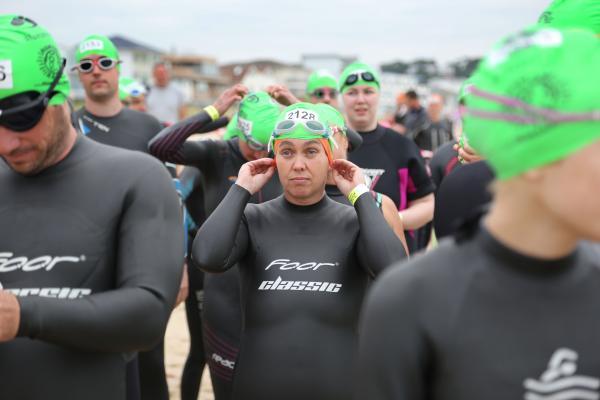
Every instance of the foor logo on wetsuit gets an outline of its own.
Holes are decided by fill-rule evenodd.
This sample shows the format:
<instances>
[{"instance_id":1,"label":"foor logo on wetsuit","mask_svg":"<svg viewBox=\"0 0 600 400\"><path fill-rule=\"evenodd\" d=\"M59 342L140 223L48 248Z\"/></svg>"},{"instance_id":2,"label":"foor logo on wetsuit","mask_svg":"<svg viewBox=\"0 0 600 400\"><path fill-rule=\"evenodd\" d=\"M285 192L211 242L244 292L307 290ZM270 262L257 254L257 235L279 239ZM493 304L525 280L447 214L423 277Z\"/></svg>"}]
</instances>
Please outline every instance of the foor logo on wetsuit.
<instances>
[{"instance_id":1,"label":"foor logo on wetsuit","mask_svg":"<svg viewBox=\"0 0 600 400\"><path fill-rule=\"evenodd\" d=\"M596 400L600 399L600 380L597 378L579 375L575 375L577 368L578 355L575 351L565 348L560 348L554 352L549 362L547 370L543 372L539 380L533 379L525 379L524 384L526 391L524 398L526 400L548 400L552 399L571 400L576 400L585 399Z\"/></svg>"},{"instance_id":2,"label":"foor logo on wetsuit","mask_svg":"<svg viewBox=\"0 0 600 400\"><path fill-rule=\"evenodd\" d=\"M32 272L40 270L50 271L57 265L61 263L77 263L85 261L85 256L73 257L75 256L67 256L55 257L47 255L29 259L23 256L14 257L14 254L9 252L0 252L0 273L12 272L17 270L21 270L25 272Z\"/></svg>"},{"instance_id":3,"label":"foor logo on wetsuit","mask_svg":"<svg viewBox=\"0 0 600 400\"><path fill-rule=\"evenodd\" d=\"M309 262L303 263L297 262L293 262L288 259L276 259L269 264L264 270L269 270L273 267L279 267L280 270L299 270L297 271L311 270L316 271L323 267L330 267L339 266L339 263L331 263Z\"/></svg>"}]
</instances>

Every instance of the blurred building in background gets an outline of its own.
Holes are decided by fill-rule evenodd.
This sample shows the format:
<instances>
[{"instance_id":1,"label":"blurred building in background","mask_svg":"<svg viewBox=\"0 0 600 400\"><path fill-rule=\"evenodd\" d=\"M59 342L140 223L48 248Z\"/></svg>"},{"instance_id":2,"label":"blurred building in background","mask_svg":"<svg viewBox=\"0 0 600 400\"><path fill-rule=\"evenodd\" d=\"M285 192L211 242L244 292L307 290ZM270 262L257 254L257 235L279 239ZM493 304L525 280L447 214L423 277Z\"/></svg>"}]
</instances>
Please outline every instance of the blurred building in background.
<instances>
[{"instance_id":1,"label":"blurred building in background","mask_svg":"<svg viewBox=\"0 0 600 400\"><path fill-rule=\"evenodd\" d=\"M323 69L328 71L337 77L349 63L360 60L359 56L330 53L309 53L301 55L299 63L289 63L266 59L221 64L213 57L197 54L170 54L122 35L109 36L119 51L122 62L121 67L121 74L135 79L148 86L153 84L152 71L154 63L164 61L171 65L171 79L184 93L188 105L195 107L202 107L213 102L224 89L236 83L242 83L252 91L265 90L270 84L285 84L297 97L304 98L307 78L313 71ZM438 65L433 56L410 61L397 60L380 65L381 83L380 117L394 112L396 108L396 99L399 93L412 89L417 91L425 105L430 93L438 93L444 96L449 111L455 109L457 93L463 80L470 75L477 66L480 59L471 57L458 58L444 66ZM72 85L72 97L78 105L85 98L76 71L71 71L74 61L76 45L60 47L67 58L67 67Z\"/></svg>"},{"instance_id":2,"label":"blurred building in background","mask_svg":"<svg viewBox=\"0 0 600 400\"><path fill-rule=\"evenodd\" d=\"M216 58L197 55L178 55L168 54L161 57L162 60L171 66L171 80L184 94L186 101L192 105L201 107L210 104L224 90L230 85L230 81L221 76Z\"/></svg>"},{"instance_id":3,"label":"blurred building in background","mask_svg":"<svg viewBox=\"0 0 600 400\"><path fill-rule=\"evenodd\" d=\"M230 80L231 84L241 83L245 85L252 91L265 90L269 85L278 84L282 84L286 86L297 96L304 96L306 81L310 72L300 64L291 64L270 60L256 60L252 61L226 64L221 67L221 73L224 78Z\"/></svg>"}]
</instances>

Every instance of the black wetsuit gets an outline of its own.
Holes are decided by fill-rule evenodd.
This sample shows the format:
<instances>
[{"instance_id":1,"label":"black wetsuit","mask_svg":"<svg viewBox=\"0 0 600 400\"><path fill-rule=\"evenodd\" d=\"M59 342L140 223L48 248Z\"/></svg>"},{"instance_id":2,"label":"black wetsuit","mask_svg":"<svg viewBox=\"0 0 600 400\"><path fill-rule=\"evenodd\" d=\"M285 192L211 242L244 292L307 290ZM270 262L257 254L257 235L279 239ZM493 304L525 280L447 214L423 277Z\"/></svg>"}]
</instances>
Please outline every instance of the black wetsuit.
<instances>
[{"instance_id":1,"label":"black wetsuit","mask_svg":"<svg viewBox=\"0 0 600 400\"><path fill-rule=\"evenodd\" d=\"M428 119L424 127L417 132L414 138L415 143L421 150L436 151L444 144L452 140L452 122L448 119L444 118L437 122L434 122Z\"/></svg>"},{"instance_id":2,"label":"black wetsuit","mask_svg":"<svg viewBox=\"0 0 600 400\"><path fill-rule=\"evenodd\" d=\"M359 132L363 140L362 146L348 155L350 161L363 168L369 188L390 197L400 211L407 208L409 202L423 197L433 192L434 188L418 148L412 141L392 130L379 125L373 132ZM408 248L411 254L420 248L414 231L405 231Z\"/></svg>"},{"instance_id":3,"label":"black wetsuit","mask_svg":"<svg viewBox=\"0 0 600 400\"><path fill-rule=\"evenodd\" d=\"M290 203L282 196L260 205L247 204L251 194L240 186L234 185L223 201L200 229L194 241L192 255L197 264L206 271L222 272L239 262L242 288L243 334L234 383L234 399L255 400L284 399L288 400L303 399L322 400L349 399L352 392L350 376L354 366L358 314L369 280L392 262L405 257L403 246L388 226L371 196L362 194L357 201L354 208L338 203L325 196L318 203L308 206L297 206Z\"/></svg>"},{"instance_id":4,"label":"black wetsuit","mask_svg":"<svg viewBox=\"0 0 600 400\"><path fill-rule=\"evenodd\" d=\"M116 115L108 117L99 117L89 112L84 107L73 113L73 123L80 132L89 138L101 143L130 150L148 153L148 143L156 134L162 130L162 125L157 119L149 114L123 107ZM162 340L156 347L148 351L140 352L138 356L128 367L128 400L168 400L169 394L164 361L164 343ZM172 178L176 176L175 165L167 166Z\"/></svg>"},{"instance_id":5,"label":"black wetsuit","mask_svg":"<svg viewBox=\"0 0 600 400\"><path fill-rule=\"evenodd\" d=\"M403 265L391 267L375 284L366 301L361 319L360 366L356 382L355 399L384 400L415 400L598 399L600 386L600 321L597 317L600 312L600 263L596 253L583 244L572 255L556 260L541 260L519 254L500 243L484 228L475 223L472 232L461 232L462 241L446 240L432 252Z\"/></svg>"},{"instance_id":6,"label":"black wetsuit","mask_svg":"<svg viewBox=\"0 0 600 400\"><path fill-rule=\"evenodd\" d=\"M148 142L163 128L158 120L152 116L148 114L127 108L123 108L118 114L110 117L99 117L92 114L84 108L76 111L73 115L73 123L79 130L84 135L93 140L109 145L127 149L141 151L147 153Z\"/></svg>"},{"instance_id":7,"label":"black wetsuit","mask_svg":"<svg viewBox=\"0 0 600 400\"><path fill-rule=\"evenodd\" d=\"M150 152L162 160L195 167L202 171L201 182L204 193L204 204L207 217L215 210L237 178L239 168L248 161L241 155L237 138L226 141L205 140L201 141L185 141L192 133L208 131L211 125L210 118L206 112L202 112L165 129L151 141ZM207 360L210 370L216 400L228 400L231 396L234 370L239 348L241 328L240 287L238 268L232 268L224 274L204 274L203 330ZM251 202L258 203L275 198L281 193L281 186L276 176L267 183L264 188L252 197Z\"/></svg>"},{"instance_id":8,"label":"black wetsuit","mask_svg":"<svg viewBox=\"0 0 600 400\"><path fill-rule=\"evenodd\" d=\"M441 146L434 154L429 164L431 173L431 178L436 187L436 191L438 190L444 178L453 170L462 166L458 159L458 152L453 147L457 142L453 140Z\"/></svg>"},{"instance_id":9,"label":"black wetsuit","mask_svg":"<svg viewBox=\"0 0 600 400\"><path fill-rule=\"evenodd\" d=\"M80 136L65 160L33 176L25 177L15 173L0 160L0 225L4 228L0 238L0 284L18 296L21 309L21 321L17 339L0 344L0 399L72 398L77 399L125 399L125 365L132 352L153 347L161 340L179 288L183 243L179 202L167 173L161 164L147 155L100 144Z\"/></svg>"},{"instance_id":10,"label":"black wetsuit","mask_svg":"<svg viewBox=\"0 0 600 400\"><path fill-rule=\"evenodd\" d=\"M437 191L434 215L434 227L437 239L452 235L467 221L486 210L488 203L493 199L489 187L494 178L494 173L485 161L480 161L474 163L466 164L452 171L443 181Z\"/></svg>"}]
</instances>

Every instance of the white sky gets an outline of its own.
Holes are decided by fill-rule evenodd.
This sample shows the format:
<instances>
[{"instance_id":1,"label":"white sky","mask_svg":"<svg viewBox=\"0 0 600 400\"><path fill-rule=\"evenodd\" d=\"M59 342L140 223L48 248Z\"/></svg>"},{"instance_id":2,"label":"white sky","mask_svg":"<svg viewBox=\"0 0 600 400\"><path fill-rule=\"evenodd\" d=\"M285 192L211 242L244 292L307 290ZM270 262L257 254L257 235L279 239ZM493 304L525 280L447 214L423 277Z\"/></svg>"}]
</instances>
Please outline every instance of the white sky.
<instances>
[{"instance_id":1,"label":"white sky","mask_svg":"<svg viewBox=\"0 0 600 400\"><path fill-rule=\"evenodd\" d=\"M483 55L499 38L534 22L551 0L400 0L390 1L330 0L280 1L268 0L171 0L158 2L146 0L89 0L85 1L63 0L0 0L0 13L16 13L30 17L50 31L61 45L74 45L89 34L119 34L162 50L213 56L221 63L266 58L289 62L299 62L303 53L332 53L358 57L366 62L376 64L398 60L412 60L418 57L434 58L443 63L465 56Z\"/></svg>"}]
</instances>

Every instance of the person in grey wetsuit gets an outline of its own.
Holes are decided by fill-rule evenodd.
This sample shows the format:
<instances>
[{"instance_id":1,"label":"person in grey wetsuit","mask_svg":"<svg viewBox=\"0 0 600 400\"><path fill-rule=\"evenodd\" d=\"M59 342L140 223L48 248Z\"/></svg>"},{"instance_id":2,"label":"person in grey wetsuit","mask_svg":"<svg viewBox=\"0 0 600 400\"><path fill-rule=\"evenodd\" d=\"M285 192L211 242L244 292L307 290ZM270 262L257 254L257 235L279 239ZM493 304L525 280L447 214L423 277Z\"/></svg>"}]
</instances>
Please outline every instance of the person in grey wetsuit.
<instances>
[{"instance_id":1,"label":"person in grey wetsuit","mask_svg":"<svg viewBox=\"0 0 600 400\"><path fill-rule=\"evenodd\" d=\"M600 120L596 111L600 109L600 80L596 79L600 66L600 40L588 31L529 28L498 43L476 70L466 102L465 124L469 142L487 161L495 174L494 197L488 215L479 223L466 224L454 239L443 241L437 249L406 264L390 268L374 286L365 305L361 323L359 372L355 384L355 398L374 400L411 400L600 399L600 322L597 317L600 310L600 263L596 246L579 240L600 241L600 210L597 199L600 194Z\"/></svg>"},{"instance_id":2,"label":"person in grey wetsuit","mask_svg":"<svg viewBox=\"0 0 600 400\"><path fill-rule=\"evenodd\" d=\"M362 143L362 137L356 132L347 126L342 115L338 110L327 104L316 104L320 116L332 131L334 139L337 145L332 149L332 155L334 159L347 159L347 155L349 151L354 151L359 148ZM377 205L381 210L387 223L404 245L406 253L408 253L401 217L397 212L393 201L387 196L381 193L371 190L370 193L374 198ZM332 199L343 204L351 205L349 201L336 185L331 172L327 180L325 191L327 195Z\"/></svg>"},{"instance_id":3,"label":"person in grey wetsuit","mask_svg":"<svg viewBox=\"0 0 600 400\"><path fill-rule=\"evenodd\" d=\"M162 130L162 125L156 118L144 112L133 110L124 106L119 96L121 83L119 79L121 59L117 49L108 37L101 35L89 35L79 43L75 56L77 63L72 69L77 71L79 80L85 91L85 102L83 107L73 113L72 118L74 126L85 136L98 142L117 147L148 153L148 141ZM128 400L168 400L169 393L164 362L164 344L162 340L157 346L149 351L140 352L128 365ZM182 287L176 305L186 296L187 276L184 274ZM165 165L175 180L176 174L175 165Z\"/></svg>"},{"instance_id":4,"label":"person in grey wetsuit","mask_svg":"<svg viewBox=\"0 0 600 400\"><path fill-rule=\"evenodd\" d=\"M247 163L240 170L237 180L221 203L200 229L193 243L192 256L197 265L205 271L222 272L238 263L241 277L243 322L241 348L235 373L233 399L347 399L351 397L350 377L354 366L358 312L370 278L375 276L391 263L407 257L403 246L387 224L365 184L361 169L346 160L332 160L332 133L320 119L317 107L308 103L298 103L284 109L274 130L273 139L275 159L262 159ZM283 196L259 205L247 204L251 195L259 190L274 174L276 167L284 190ZM325 186L330 165L334 170L335 181L354 207L337 203L325 195Z\"/></svg>"},{"instance_id":5,"label":"person in grey wetsuit","mask_svg":"<svg viewBox=\"0 0 600 400\"><path fill-rule=\"evenodd\" d=\"M100 144L79 135L71 125L66 101L70 88L58 47L48 32L28 18L12 15L2 15L0 23L0 123L0 254L0 399L74 398L123 400L126 396L126 364L132 353L153 347L161 340L179 288L183 242L179 203L168 174L160 162L147 155Z\"/></svg>"},{"instance_id":6,"label":"person in grey wetsuit","mask_svg":"<svg viewBox=\"0 0 600 400\"><path fill-rule=\"evenodd\" d=\"M240 168L245 162L267 156L267 144L281 108L264 92L249 93L243 85L236 85L222 93L212 106L195 115L166 128L151 141L149 147L150 152L161 160L181 164L198 169L201 173L200 179L205 215L210 215L216 208L234 183ZM223 274L205 274L202 318L206 357L211 374L211 379L216 400L227 400L231 398L232 382L239 347L241 328L240 289L238 268L232 268ZM197 141L187 140L193 133L204 131L215 120L239 100L241 100L238 112L234 119L238 136L225 141L207 140ZM275 176L259 191L252 197L251 202L261 203L281 195L281 185Z\"/></svg>"}]
</instances>

